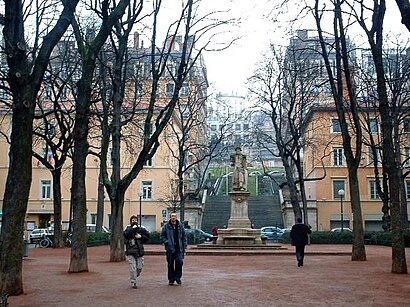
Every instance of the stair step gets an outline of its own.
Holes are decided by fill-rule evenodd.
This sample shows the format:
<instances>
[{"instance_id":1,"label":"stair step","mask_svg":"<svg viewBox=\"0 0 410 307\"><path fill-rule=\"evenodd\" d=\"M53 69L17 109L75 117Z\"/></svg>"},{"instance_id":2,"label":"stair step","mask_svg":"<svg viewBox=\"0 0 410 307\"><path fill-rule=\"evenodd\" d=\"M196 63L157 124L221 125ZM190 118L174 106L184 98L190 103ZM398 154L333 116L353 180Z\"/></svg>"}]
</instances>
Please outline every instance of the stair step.
<instances>
[{"instance_id":1,"label":"stair step","mask_svg":"<svg viewBox=\"0 0 410 307\"><path fill-rule=\"evenodd\" d=\"M248 215L251 222L256 229L264 226L273 226L284 227L281 206L278 194L272 196L251 196L248 201ZM228 221L230 217L231 201L229 196L208 196L203 213L202 228L204 231L211 232L212 227L215 225L222 229L224 225L228 225Z\"/></svg>"}]
</instances>

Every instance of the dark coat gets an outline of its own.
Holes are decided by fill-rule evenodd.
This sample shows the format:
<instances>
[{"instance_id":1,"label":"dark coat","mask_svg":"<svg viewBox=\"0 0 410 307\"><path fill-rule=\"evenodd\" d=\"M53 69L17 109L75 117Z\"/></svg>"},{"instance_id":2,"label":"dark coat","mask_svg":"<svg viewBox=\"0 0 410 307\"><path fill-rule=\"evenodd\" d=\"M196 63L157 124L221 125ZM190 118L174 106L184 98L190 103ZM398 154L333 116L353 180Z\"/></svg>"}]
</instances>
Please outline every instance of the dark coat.
<instances>
[{"instance_id":1,"label":"dark coat","mask_svg":"<svg viewBox=\"0 0 410 307\"><path fill-rule=\"evenodd\" d=\"M290 234L290 236L292 240L292 245L297 246L306 245L308 242L308 234L311 234L311 230L310 227L304 224L300 223L293 225Z\"/></svg>"},{"instance_id":2,"label":"dark coat","mask_svg":"<svg viewBox=\"0 0 410 307\"><path fill-rule=\"evenodd\" d=\"M177 251L176 248L176 243L174 239L174 231L173 226L172 226L170 221L169 220L162 228L160 238L163 243L164 243L166 251L171 253L175 253ZM182 224L178 221L177 221L179 248L179 252L184 253L187 247L187 240L185 230Z\"/></svg>"},{"instance_id":3,"label":"dark coat","mask_svg":"<svg viewBox=\"0 0 410 307\"><path fill-rule=\"evenodd\" d=\"M125 240L126 251L126 255L133 255L137 257L142 257L144 254L144 248L143 243L146 243L149 239L149 233L146 228L138 226L139 227L134 228L130 225L128 225L124 231L123 233ZM135 236L137 233L141 235L141 239L136 239Z\"/></svg>"}]
</instances>

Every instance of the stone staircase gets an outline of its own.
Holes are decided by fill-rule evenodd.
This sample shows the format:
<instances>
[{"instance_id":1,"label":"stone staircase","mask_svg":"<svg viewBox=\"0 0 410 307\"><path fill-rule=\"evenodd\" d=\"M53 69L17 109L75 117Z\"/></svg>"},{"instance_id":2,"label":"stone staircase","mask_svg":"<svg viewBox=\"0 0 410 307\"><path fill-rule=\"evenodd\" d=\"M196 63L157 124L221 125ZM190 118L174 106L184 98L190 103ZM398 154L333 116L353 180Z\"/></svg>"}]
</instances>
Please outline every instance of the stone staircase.
<instances>
[{"instance_id":1,"label":"stone staircase","mask_svg":"<svg viewBox=\"0 0 410 307\"><path fill-rule=\"evenodd\" d=\"M273 226L282 227L284 226L280 202L277 192L275 195L265 196L250 196L248 203L248 215L251 223L253 224L254 228L260 228L264 226ZM215 225L222 229L224 225L228 225L228 221L230 217L230 212L231 208L229 196L208 196L204 209L202 223L202 230L211 233L211 229Z\"/></svg>"}]
</instances>

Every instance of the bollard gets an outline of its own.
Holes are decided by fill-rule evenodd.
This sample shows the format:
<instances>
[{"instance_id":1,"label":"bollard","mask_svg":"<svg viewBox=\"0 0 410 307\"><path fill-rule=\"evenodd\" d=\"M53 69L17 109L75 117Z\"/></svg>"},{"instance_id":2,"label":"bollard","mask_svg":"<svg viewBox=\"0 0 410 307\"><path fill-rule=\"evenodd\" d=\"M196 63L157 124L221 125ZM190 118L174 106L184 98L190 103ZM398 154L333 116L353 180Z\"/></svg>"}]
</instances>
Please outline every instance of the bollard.
<instances>
[{"instance_id":1,"label":"bollard","mask_svg":"<svg viewBox=\"0 0 410 307\"><path fill-rule=\"evenodd\" d=\"M28 244L27 240L23 240L23 249L22 251L23 257L28 257L29 246L29 242Z\"/></svg>"}]
</instances>

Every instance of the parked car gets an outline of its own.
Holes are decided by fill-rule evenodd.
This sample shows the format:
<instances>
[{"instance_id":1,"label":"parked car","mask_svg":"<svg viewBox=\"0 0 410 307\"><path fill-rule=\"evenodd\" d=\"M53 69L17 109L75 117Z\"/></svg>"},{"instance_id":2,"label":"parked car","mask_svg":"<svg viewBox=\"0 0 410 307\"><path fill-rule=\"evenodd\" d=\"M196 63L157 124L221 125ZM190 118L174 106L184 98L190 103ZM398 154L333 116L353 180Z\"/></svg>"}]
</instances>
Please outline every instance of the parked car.
<instances>
[{"instance_id":1,"label":"parked car","mask_svg":"<svg viewBox=\"0 0 410 307\"><path fill-rule=\"evenodd\" d=\"M269 240L271 240L282 241L283 231L281 228L274 226L266 226L261 228L261 238L265 237L266 238Z\"/></svg>"},{"instance_id":2,"label":"parked car","mask_svg":"<svg viewBox=\"0 0 410 307\"><path fill-rule=\"evenodd\" d=\"M88 232L96 232L96 224L86 224L87 233ZM102 226L102 232L105 233L109 233L111 232L108 228L103 225Z\"/></svg>"},{"instance_id":3,"label":"parked car","mask_svg":"<svg viewBox=\"0 0 410 307\"><path fill-rule=\"evenodd\" d=\"M40 241L47 236L52 235L53 235L53 232L46 228L37 228L32 231L29 236L30 243L36 243Z\"/></svg>"},{"instance_id":4,"label":"parked car","mask_svg":"<svg viewBox=\"0 0 410 307\"><path fill-rule=\"evenodd\" d=\"M330 232L341 232L342 230L342 228L334 228L330 230L332 231ZM345 227L344 226L343 231L350 232L354 232L349 228Z\"/></svg>"},{"instance_id":5,"label":"parked car","mask_svg":"<svg viewBox=\"0 0 410 307\"><path fill-rule=\"evenodd\" d=\"M211 242L213 238L213 235L209 233L202 231L204 230L193 228L186 228L185 231L187 235L191 233L196 238L202 239L207 242Z\"/></svg>"}]
</instances>

